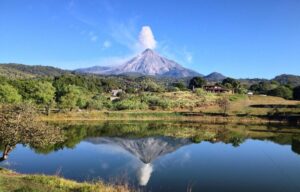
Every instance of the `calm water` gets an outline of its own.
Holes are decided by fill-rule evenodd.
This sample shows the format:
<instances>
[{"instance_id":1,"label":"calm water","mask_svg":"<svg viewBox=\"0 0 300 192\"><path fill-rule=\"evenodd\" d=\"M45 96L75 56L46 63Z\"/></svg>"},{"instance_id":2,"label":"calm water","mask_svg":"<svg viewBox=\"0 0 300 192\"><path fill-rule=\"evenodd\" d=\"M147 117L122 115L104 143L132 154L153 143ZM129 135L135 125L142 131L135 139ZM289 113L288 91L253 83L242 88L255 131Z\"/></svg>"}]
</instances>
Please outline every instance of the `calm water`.
<instances>
[{"instance_id":1,"label":"calm water","mask_svg":"<svg viewBox=\"0 0 300 192\"><path fill-rule=\"evenodd\" d=\"M107 122L91 125L70 125L64 126L65 140L42 149L36 147L24 146L19 144L11 151L7 160L1 162L0 166L15 170L22 173L42 173L52 175L58 173L64 177L80 181L101 179L107 182L125 182L145 191L186 191L190 188L195 191L300 191L300 137L296 128L288 128L284 129L276 127L238 127L215 125L204 126L193 123L169 123L165 124L157 122L137 123L113 123ZM179 137L180 130L186 138Z\"/></svg>"}]
</instances>

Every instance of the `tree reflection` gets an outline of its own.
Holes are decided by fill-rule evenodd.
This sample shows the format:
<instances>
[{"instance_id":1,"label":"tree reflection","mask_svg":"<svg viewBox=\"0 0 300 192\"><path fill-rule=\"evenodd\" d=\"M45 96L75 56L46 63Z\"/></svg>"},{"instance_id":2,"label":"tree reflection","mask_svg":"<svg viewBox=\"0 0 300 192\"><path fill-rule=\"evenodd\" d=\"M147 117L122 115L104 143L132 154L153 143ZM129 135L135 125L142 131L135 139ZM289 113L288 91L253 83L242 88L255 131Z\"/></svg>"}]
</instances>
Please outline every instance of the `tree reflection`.
<instances>
[{"instance_id":1,"label":"tree reflection","mask_svg":"<svg viewBox=\"0 0 300 192\"><path fill-rule=\"evenodd\" d=\"M36 110L30 105L23 104L21 105L2 105L0 109L0 144L3 151L2 158L1 156L0 161L6 160L9 154L14 148L17 144L21 144L29 146L33 148L40 148L40 149L49 147L49 145L53 145L63 140L63 135L61 131L58 127L51 126L36 119L37 115Z\"/></svg>"},{"instance_id":2,"label":"tree reflection","mask_svg":"<svg viewBox=\"0 0 300 192\"><path fill-rule=\"evenodd\" d=\"M292 141L292 151L299 155L300 155L300 138L294 138Z\"/></svg>"}]
</instances>

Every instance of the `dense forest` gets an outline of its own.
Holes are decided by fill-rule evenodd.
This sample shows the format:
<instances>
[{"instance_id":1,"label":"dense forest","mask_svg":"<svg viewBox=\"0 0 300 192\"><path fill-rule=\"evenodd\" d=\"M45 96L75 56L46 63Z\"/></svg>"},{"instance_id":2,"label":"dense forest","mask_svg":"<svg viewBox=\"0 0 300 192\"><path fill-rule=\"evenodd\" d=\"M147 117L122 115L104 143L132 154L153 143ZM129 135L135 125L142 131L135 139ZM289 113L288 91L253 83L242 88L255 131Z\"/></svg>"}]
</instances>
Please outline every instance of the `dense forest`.
<instances>
[{"instance_id":1,"label":"dense forest","mask_svg":"<svg viewBox=\"0 0 300 192\"><path fill-rule=\"evenodd\" d=\"M249 79L239 80L228 78L218 82L208 81L202 77L186 78L179 79L171 78L157 78L149 76L127 76L123 75L115 76L107 76L83 74L76 74L75 72L63 70L51 67L37 66L29 66L17 64L8 64L4 65L0 65L0 103L30 103L38 106L48 112L52 109L64 110L83 109L95 109L99 110L106 109L110 110L139 109L154 109L158 108L165 109L176 107L181 107L177 105L188 105L191 101L186 100L186 104L173 101L161 93L184 91L190 92L194 88L199 89L193 93L204 102L208 99L204 97L211 94L201 90L205 84L214 84L232 90L233 93L246 94L251 91L255 94L261 94L282 97L286 99L300 99L300 77L284 75L276 77L272 80ZM122 90L112 99L111 90ZM191 105L196 106L200 103L195 102Z\"/></svg>"}]
</instances>

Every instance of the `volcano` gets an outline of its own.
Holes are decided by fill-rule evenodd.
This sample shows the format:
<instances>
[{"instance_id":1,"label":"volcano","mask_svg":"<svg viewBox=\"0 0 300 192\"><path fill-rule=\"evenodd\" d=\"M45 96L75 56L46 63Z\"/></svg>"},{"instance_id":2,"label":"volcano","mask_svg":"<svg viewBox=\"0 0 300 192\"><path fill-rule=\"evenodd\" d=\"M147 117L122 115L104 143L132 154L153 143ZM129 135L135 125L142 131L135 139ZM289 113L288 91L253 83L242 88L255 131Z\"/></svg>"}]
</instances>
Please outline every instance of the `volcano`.
<instances>
[{"instance_id":1,"label":"volcano","mask_svg":"<svg viewBox=\"0 0 300 192\"><path fill-rule=\"evenodd\" d=\"M83 73L88 73L108 75L116 75L129 74L131 73L136 74L156 76L171 77L189 77L200 76L202 75L194 71L186 68L182 66L174 61L161 56L155 51L151 49L146 49L145 51L123 64L113 67L102 67L96 66L88 68L75 70L76 72Z\"/></svg>"}]
</instances>

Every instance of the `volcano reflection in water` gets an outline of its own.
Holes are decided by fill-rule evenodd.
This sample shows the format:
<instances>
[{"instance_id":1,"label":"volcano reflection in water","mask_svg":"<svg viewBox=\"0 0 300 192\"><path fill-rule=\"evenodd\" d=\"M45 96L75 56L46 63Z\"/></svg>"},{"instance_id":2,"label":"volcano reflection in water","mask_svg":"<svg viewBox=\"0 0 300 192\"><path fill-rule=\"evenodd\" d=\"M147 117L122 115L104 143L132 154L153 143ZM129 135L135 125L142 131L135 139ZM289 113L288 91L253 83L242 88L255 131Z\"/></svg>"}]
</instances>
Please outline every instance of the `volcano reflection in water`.
<instances>
[{"instance_id":1,"label":"volcano reflection in water","mask_svg":"<svg viewBox=\"0 0 300 192\"><path fill-rule=\"evenodd\" d=\"M95 144L103 144L115 146L121 148L135 157L141 162L142 162L142 166L139 167L137 174L138 179L141 186L146 186L150 178L154 168L153 167L152 162L158 158L173 152L177 150L181 147L192 143L189 139L180 139L168 137L153 137L136 139L120 138L98 137L96 138L90 138L85 140L89 142Z\"/></svg>"}]
</instances>

